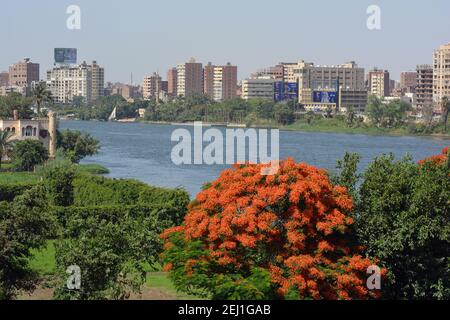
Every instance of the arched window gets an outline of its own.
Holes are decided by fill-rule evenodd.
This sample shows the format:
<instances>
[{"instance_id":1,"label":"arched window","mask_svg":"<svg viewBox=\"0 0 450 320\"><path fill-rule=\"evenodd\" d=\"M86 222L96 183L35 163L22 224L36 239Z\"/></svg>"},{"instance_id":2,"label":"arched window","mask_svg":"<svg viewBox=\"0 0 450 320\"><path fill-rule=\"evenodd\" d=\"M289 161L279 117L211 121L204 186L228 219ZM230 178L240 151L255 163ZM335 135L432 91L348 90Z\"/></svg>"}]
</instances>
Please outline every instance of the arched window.
<instances>
[{"instance_id":1,"label":"arched window","mask_svg":"<svg viewBox=\"0 0 450 320\"><path fill-rule=\"evenodd\" d=\"M16 130L15 126L14 128L13 126L12 131L15 135Z\"/></svg>"},{"instance_id":2,"label":"arched window","mask_svg":"<svg viewBox=\"0 0 450 320\"><path fill-rule=\"evenodd\" d=\"M33 135L33 127L31 126L27 126L25 130L25 136L29 137Z\"/></svg>"},{"instance_id":3,"label":"arched window","mask_svg":"<svg viewBox=\"0 0 450 320\"><path fill-rule=\"evenodd\" d=\"M36 136L37 134L37 128L33 128L33 136Z\"/></svg>"}]
</instances>

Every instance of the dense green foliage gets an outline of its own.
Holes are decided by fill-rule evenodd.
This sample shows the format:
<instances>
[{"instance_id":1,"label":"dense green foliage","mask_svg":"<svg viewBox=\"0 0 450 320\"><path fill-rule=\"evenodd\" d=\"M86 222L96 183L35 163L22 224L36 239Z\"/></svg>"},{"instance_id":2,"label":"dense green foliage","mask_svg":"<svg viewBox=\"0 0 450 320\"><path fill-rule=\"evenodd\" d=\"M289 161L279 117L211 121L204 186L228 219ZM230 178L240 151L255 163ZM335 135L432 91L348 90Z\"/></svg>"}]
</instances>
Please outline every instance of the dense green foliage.
<instances>
[{"instance_id":1,"label":"dense green foliage","mask_svg":"<svg viewBox=\"0 0 450 320\"><path fill-rule=\"evenodd\" d=\"M340 180L353 190L357 190L355 219L359 242L365 246L367 253L378 257L382 265L389 270L388 280L382 287L384 297L395 299L450 299L450 173L448 162L438 165L430 160L419 165L413 162L408 157L401 160L395 160L392 155L380 156L373 161L363 174L362 181L357 179L356 169L357 159L354 155L345 157Z\"/></svg>"},{"instance_id":2,"label":"dense green foliage","mask_svg":"<svg viewBox=\"0 0 450 320\"><path fill-rule=\"evenodd\" d=\"M23 97L20 93L12 93L5 96L0 96L0 118L13 118L13 110L17 110L18 114L21 119L31 119L34 113L31 108L32 102L32 98Z\"/></svg>"},{"instance_id":3,"label":"dense green foliage","mask_svg":"<svg viewBox=\"0 0 450 320\"><path fill-rule=\"evenodd\" d=\"M48 89L45 81L39 81L35 86L32 91L32 97L34 101L36 104L37 110L37 114L40 115L41 113L41 109L44 104L52 101L52 93Z\"/></svg>"},{"instance_id":4,"label":"dense green foliage","mask_svg":"<svg viewBox=\"0 0 450 320\"><path fill-rule=\"evenodd\" d=\"M58 134L57 144L57 148L63 151L66 157L74 163L79 163L84 157L95 155L100 148L99 141L94 138L89 134L80 132L81 131L66 130Z\"/></svg>"},{"instance_id":5,"label":"dense green foliage","mask_svg":"<svg viewBox=\"0 0 450 320\"><path fill-rule=\"evenodd\" d=\"M175 221L179 221L181 217L179 212L171 206L159 205L138 205L132 206L119 205L113 206L78 207L56 208L55 214L58 218L62 229L61 239L56 242L56 250L57 272L60 280L55 297L59 299L125 299L131 291L138 292L145 279L145 273L149 265L153 265L158 259L158 255L162 249L162 242L158 235L166 228L173 226ZM82 290L66 291L67 266L76 265L81 268Z\"/></svg>"},{"instance_id":6,"label":"dense green foliage","mask_svg":"<svg viewBox=\"0 0 450 320\"><path fill-rule=\"evenodd\" d=\"M380 98L372 95L369 98L366 112L370 120L375 126L389 128L395 127L403 123L406 117L406 111L411 110L411 105L403 101L399 100L395 100L385 104L383 102Z\"/></svg>"},{"instance_id":7,"label":"dense green foliage","mask_svg":"<svg viewBox=\"0 0 450 320\"><path fill-rule=\"evenodd\" d=\"M12 161L16 170L21 171L33 171L36 166L42 164L48 160L48 151L40 141L36 140L23 140L15 143L12 153Z\"/></svg>"},{"instance_id":8,"label":"dense green foliage","mask_svg":"<svg viewBox=\"0 0 450 320\"><path fill-rule=\"evenodd\" d=\"M63 163L58 163L55 165L51 165L43 172L43 176L45 181L45 188L48 194L51 205L56 206L63 206L65 207L73 205L74 201L74 189L73 182L75 178L76 173L76 169L74 166Z\"/></svg>"},{"instance_id":9,"label":"dense green foliage","mask_svg":"<svg viewBox=\"0 0 450 320\"><path fill-rule=\"evenodd\" d=\"M72 181L72 170L59 166L51 169L46 176L50 198L64 200L63 194L69 194L68 199L73 193L74 205L63 207L53 207L52 212L58 221L60 236L55 243L58 285L55 295L56 299L125 299L131 291L138 292L145 279L145 275L149 267L158 261L158 255L162 250L162 242L158 235L166 228L170 227L182 220L189 198L184 190L169 190L151 187L138 181L109 179L79 172ZM82 273L82 289L71 291L66 289L66 268L72 265L80 266ZM65 184L71 184L74 190L64 187ZM59 202L63 205L69 203Z\"/></svg>"},{"instance_id":10,"label":"dense green foliage","mask_svg":"<svg viewBox=\"0 0 450 320\"><path fill-rule=\"evenodd\" d=\"M271 284L270 277L270 273L266 270L258 268L253 268L247 275L235 273L223 274L225 273L214 272L214 270L207 261L202 261L204 257L210 255L201 240L193 241L185 241L183 234L174 234L171 238L171 244L164 252L165 262L171 265L170 278L173 282L176 288L183 291L188 294L216 300L262 300L274 298L274 285ZM184 267L182 262L189 261L195 262L195 266L191 267L192 270L187 270L190 266ZM233 267L230 264L230 271ZM220 266L215 266L219 270ZM186 272L190 273L186 277Z\"/></svg>"},{"instance_id":11,"label":"dense green foliage","mask_svg":"<svg viewBox=\"0 0 450 320\"><path fill-rule=\"evenodd\" d=\"M30 189L36 185L33 183L26 183L6 184L2 184L4 183L0 184L0 201L12 202L14 199L16 197L23 194L26 191Z\"/></svg>"},{"instance_id":12,"label":"dense green foliage","mask_svg":"<svg viewBox=\"0 0 450 320\"><path fill-rule=\"evenodd\" d=\"M52 234L53 226L53 220L48 211L48 202L42 187L37 186L26 191L24 194L17 197L11 202L0 202L0 299L11 299L17 294L19 290L31 290L35 283L36 277L28 266L28 259L31 255L30 250L40 248L45 244L45 240Z\"/></svg>"}]
</instances>

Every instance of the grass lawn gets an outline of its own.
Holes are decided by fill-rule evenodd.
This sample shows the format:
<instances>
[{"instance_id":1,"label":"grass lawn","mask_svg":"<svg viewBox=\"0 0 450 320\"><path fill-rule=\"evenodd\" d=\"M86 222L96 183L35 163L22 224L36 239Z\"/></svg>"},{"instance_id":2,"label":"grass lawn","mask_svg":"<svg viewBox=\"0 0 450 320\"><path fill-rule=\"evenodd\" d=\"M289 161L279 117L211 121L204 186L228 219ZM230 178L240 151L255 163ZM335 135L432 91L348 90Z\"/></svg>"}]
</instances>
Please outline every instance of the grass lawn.
<instances>
[{"instance_id":1,"label":"grass lawn","mask_svg":"<svg viewBox=\"0 0 450 320\"><path fill-rule=\"evenodd\" d=\"M38 273L38 274L43 277L55 274L56 268L55 253L54 240L49 240L46 247L40 250L32 250L33 258L29 261L29 265L32 270Z\"/></svg>"},{"instance_id":2,"label":"grass lawn","mask_svg":"<svg viewBox=\"0 0 450 320\"><path fill-rule=\"evenodd\" d=\"M31 183L38 182L41 178L35 174L31 172L0 172L0 184L8 184L27 183Z\"/></svg>"},{"instance_id":3,"label":"grass lawn","mask_svg":"<svg viewBox=\"0 0 450 320\"><path fill-rule=\"evenodd\" d=\"M110 171L109 169L101 165L97 164L82 164L78 165L78 167L79 170L84 173L88 173L96 175L108 174Z\"/></svg>"}]
</instances>

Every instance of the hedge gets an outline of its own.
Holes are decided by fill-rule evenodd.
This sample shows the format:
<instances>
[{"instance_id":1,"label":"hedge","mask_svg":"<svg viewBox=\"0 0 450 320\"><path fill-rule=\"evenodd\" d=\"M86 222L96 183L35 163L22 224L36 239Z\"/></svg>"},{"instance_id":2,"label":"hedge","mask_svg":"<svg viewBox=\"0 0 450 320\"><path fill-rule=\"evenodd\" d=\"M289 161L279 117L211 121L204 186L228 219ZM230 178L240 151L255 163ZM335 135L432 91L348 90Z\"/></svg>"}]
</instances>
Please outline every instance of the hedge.
<instances>
[{"instance_id":1,"label":"hedge","mask_svg":"<svg viewBox=\"0 0 450 320\"><path fill-rule=\"evenodd\" d=\"M16 184L0 184L0 202L5 201L9 202L13 201L15 197L20 195L24 193L26 191L37 185L37 183L20 183Z\"/></svg>"},{"instance_id":2,"label":"hedge","mask_svg":"<svg viewBox=\"0 0 450 320\"><path fill-rule=\"evenodd\" d=\"M76 206L66 207L54 207L51 209L65 235L69 237L77 237L77 232L83 228L95 228L95 226L85 224L89 217L99 221L106 221L114 224L130 218L135 221L139 221L143 223L150 220L157 222L154 231L160 233L166 229L175 225L183 218L183 213L179 211L176 207L169 205L138 205L125 206L121 205L103 206L75 207Z\"/></svg>"}]
</instances>

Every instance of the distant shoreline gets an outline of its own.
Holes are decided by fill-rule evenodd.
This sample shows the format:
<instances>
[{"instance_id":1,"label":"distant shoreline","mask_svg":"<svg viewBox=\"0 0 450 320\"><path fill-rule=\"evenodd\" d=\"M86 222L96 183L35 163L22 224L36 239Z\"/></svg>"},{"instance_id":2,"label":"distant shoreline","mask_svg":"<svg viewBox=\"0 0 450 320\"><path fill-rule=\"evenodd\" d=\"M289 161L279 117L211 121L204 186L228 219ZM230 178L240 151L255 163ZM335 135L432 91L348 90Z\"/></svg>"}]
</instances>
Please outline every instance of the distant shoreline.
<instances>
[{"instance_id":1,"label":"distant shoreline","mask_svg":"<svg viewBox=\"0 0 450 320\"><path fill-rule=\"evenodd\" d=\"M450 140L450 134L442 134L438 133L426 134L413 134L401 131L401 129L382 129L374 127L368 128L346 128L329 126L331 127L318 127L310 124L309 127L304 127L298 128L295 123L291 125L287 126L266 125L262 124L255 124L248 126L244 124L232 124L208 122L204 122L203 127L243 128L272 129L278 129L281 131L286 131L327 133L364 135L371 136L386 136L399 137L403 136L408 137L423 137L447 139ZM158 125L185 126L193 126L195 122L188 122L182 123L163 121L151 121L144 120L140 121L136 121L132 122L128 121L118 121L115 123L129 124L138 123ZM68 119L58 119L61 121L90 121L94 122L100 120L90 120Z\"/></svg>"}]
</instances>

